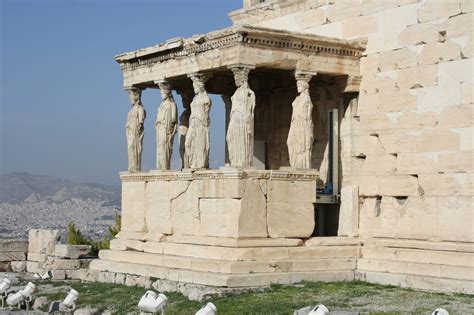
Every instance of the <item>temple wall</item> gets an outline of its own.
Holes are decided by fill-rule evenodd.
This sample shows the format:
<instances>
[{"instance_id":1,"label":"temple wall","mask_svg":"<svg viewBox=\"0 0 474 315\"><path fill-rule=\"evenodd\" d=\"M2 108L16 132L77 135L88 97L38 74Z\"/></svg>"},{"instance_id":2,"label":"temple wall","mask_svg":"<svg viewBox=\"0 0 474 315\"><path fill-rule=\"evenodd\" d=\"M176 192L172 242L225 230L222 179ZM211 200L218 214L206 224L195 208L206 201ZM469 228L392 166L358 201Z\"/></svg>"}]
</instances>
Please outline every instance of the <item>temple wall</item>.
<instances>
[{"instance_id":1,"label":"temple wall","mask_svg":"<svg viewBox=\"0 0 474 315\"><path fill-rule=\"evenodd\" d=\"M355 273L356 279L372 282L433 290L474 292L474 140L473 72L474 68L473 33L473 6L471 0L390 0L382 1L360 0L308 0L289 3L285 1L250 7L229 14L235 22L346 39L367 38L367 49L361 60L361 81L359 98L350 102L344 112L340 127L342 185L338 236L359 236L363 244ZM317 141L315 159L319 159ZM322 178L325 171L320 169Z\"/></svg>"},{"instance_id":2,"label":"temple wall","mask_svg":"<svg viewBox=\"0 0 474 315\"><path fill-rule=\"evenodd\" d=\"M474 167L473 54L472 2L468 0L424 1L409 0L375 1L334 1L296 1L293 6L284 3L269 10L253 9L252 14L231 15L235 22L348 39L366 37L368 41L366 53L361 60L361 89L358 102L353 102L346 112L341 126L343 194L358 191L360 199L344 198L341 207L345 211L359 211L359 230L352 233L365 237L377 237L439 241L474 242L474 178L473 171ZM315 164L321 158L316 151Z\"/></svg>"}]
</instances>

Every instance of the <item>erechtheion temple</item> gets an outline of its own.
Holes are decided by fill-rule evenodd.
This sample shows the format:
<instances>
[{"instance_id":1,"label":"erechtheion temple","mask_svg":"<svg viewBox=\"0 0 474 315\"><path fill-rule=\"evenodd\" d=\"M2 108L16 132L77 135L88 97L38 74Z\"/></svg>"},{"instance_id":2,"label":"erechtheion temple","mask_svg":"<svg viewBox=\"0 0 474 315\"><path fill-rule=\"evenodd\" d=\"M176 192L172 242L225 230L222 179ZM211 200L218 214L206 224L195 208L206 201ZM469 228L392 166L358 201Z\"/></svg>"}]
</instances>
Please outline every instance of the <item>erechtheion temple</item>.
<instances>
[{"instance_id":1,"label":"erechtheion temple","mask_svg":"<svg viewBox=\"0 0 474 315\"><path fill-rule=\"evenodd\" d=\"M132 106L127 118L126 133L129 160L128 171L122 172L122 230L111 243L111 249L100 252L99 259L91 262L90 271L107 272L112 278L127 274L213 287L257 287L277 283L290 284L304 280L331 281L358 280L432 290L474 293L474 211L473 2L469 0L244 0L243 8L228 14L234 23L229 28L187 38L173 38L164 43L116 56ZM209 94L221 94L226 114L226 148L211 148L209 138L213 128L209 113L213 105ZM147 132L147 137L156 137L156 169L144 170L141 166L144 120L156 118L155 130ZM216 169L209 169L209 150L225 150L226 164ZM141 95L150 89L161 89L161 105L142 104ZM170 170L171 156L181 157L182 170ZM180 152L173 152L173 139L180 142Z\"/></svg>"}]
</instances>

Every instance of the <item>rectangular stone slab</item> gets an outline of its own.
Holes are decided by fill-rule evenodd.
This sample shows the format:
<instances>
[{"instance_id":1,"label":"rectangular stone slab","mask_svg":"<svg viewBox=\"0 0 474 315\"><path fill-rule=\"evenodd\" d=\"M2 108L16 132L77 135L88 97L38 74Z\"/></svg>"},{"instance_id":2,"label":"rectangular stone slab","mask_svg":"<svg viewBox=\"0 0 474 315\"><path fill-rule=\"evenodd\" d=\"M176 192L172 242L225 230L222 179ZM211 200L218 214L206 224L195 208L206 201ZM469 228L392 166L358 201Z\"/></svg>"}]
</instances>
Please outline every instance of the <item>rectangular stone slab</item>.
<instances>
[{"instance_id":1,"label":"rectangular stone slab","mask_svg":"<svg viewBox=\"0 0 474 315\"><path fill-rule=\"evenodd\" d=\"M91 250L91 246L89 245L77 245L61 244L57 244L55 247L54 256L73 259L76 259L82 256L86 256Z\"/></svg>"}]
</instances>

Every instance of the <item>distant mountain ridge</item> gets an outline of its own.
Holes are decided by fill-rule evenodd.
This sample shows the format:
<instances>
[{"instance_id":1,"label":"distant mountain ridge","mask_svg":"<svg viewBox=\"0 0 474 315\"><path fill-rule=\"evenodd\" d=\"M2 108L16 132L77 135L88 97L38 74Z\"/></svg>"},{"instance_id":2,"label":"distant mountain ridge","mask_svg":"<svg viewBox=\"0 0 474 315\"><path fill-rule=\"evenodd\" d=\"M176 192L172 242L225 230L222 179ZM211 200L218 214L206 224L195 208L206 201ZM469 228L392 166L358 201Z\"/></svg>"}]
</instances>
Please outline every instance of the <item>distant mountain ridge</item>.
<instances>
[{"instance_id":1,"label":"distant mountain ridge","mask_svg":"<svg viewBox=\"0 0 474 315\"><path fill-rule=\"evenodd\" d=\"M15 173L0 174L0 203L19 204L24 203L34 203L42 201L49 201L59 203L75 198L83 200L87 200L102 201L104 206L111 206L120 207L120 188L116 187L92 183L78 183L65 179L54 177L21 172Z\"/></svg>"}]
</instances>

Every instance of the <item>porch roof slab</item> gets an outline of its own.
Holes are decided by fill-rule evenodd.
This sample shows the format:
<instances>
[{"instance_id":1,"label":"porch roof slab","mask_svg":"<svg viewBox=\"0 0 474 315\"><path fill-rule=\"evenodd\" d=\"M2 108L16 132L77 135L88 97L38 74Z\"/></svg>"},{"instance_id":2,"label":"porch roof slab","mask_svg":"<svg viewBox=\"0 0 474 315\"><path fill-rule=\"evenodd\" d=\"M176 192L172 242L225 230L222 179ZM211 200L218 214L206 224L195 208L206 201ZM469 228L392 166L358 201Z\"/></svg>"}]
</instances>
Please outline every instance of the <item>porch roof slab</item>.
<instances>
[{"instance_id":1,"label":"porch roof slab","mask_svg":"<svg viewBox=\"0 0 474 315\"><path fill-rule=\"evenodd\" d=\"M258 68L265 68L285 70L299 70L339 76L344 75L351 77L359 75L359 60L365 48L365 42L360 40L350 41L302 33L291 32L243 25L228 28L212 32L205 35L196 35L188 39L178 38L170 39L164 43L130 52L118 55L114 58L121 66L123 73L125 87L140 86L145 87L155 87L155 82L166 79L172 80L182 78L191 73L200 72L211 74L216 71L222 70L239 64L243 64Z\"/></svg>"}]
</instances>

